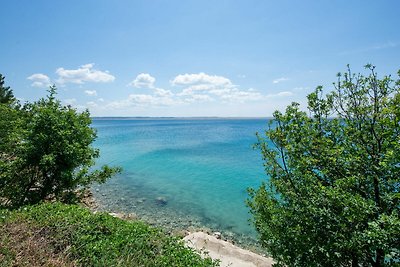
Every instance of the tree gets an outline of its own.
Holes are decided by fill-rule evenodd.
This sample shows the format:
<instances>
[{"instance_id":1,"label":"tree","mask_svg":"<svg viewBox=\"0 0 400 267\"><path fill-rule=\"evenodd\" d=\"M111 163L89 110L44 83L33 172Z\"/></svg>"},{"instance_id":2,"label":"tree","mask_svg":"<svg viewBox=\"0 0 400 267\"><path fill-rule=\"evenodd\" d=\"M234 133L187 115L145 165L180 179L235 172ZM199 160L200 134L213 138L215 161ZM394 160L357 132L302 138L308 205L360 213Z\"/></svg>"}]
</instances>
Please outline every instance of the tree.
<instances>
[{"instance_id":1,"label":"tree","mask_svg":"<svg viewBox=\"0 0 400 267\"><path fill-rule=\"evenodd\" d=\"M11 89L10 88L8 85L7 87L3 84L5 84L4 80L5 78L1 73L0 76L0 104L11 104L16 101Z\"/></svg>"},{"instance_id":2,"label":"tree","mask_svg":"<svg viewBox=\"0 0 400 267\"><path fill-rule=\"evenodd\" d=\"M22 118L20 110L18 108L18 104L9 86L5 86L4 76L0 73L0 205L3 201L2 200L7 183L8 179L8 174L10 170L12 160L15 159L15 149L17 144L20 139L18 135L21 133L20 128L22 124Z\"/></svg>"},{"instance_id":3,"label":"tree","mask_svg":"<svg viewBox=\"0 0 400 267\"><path fill-rule=\"evenodd\" d=\"M0 196L7 201L8 206L18 206L36 203L49 198L53 198L63 201L72 201L76 196L76 190L85 188L94 182L103 182L121 169L104 166L99 170L90 171L94 161L99 155L99 150L92 147L91 143L96 139L96 131L90 127L91 121L89 111L80 113L69 106L62 106L60 101L56 99L56 86L51 86L48 97L33 103L26 103L20 111L18 119L22 121L12 134L15 136L12 149L3 148L0 164L1 171Z\"/></svg>"},{"instance_id":4,"label":"tree","mask_svg":"<svg viewBox=\"0 0 400 267\"><path fill-rule=\"evenodd\" d=\"M264 136L259 134L256 146L262 151L266 173L271 177L256 190L250 189L250 197L248 201L262 244L277 262L277 266L394 266L400 262L400 90L400 80L394 81L389 75L379 79L373 66L367 64L368 76L352 74L349 68L345 74L338 74L338 81L334 85L334 90L324 97L322 87L318 87L308 97L309 114L300 110L298 103L292 103L284 113L276 111Z\"/></svg>"}]
</instances>

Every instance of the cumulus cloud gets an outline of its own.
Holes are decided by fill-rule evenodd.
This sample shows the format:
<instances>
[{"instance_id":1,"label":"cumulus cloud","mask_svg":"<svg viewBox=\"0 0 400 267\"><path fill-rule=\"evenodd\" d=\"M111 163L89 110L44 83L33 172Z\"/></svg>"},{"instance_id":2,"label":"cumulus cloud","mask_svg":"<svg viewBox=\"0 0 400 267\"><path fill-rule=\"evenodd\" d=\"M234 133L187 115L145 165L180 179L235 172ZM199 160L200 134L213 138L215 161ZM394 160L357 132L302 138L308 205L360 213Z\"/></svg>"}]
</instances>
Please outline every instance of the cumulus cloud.
<instances>
[{"instance_id":1,"label":"cumulus cloud","mask_svg":"<svg viewBox=\"0 0 400 267\"><path fill-rule=\"evenodd\" d=\"M47 75L39 73L35 74L34 74L28 77L27 78L27 79L32 81L32 82L31 86L36 87L47 87L51 85L51 83L50 79Z\"/></svg>"},{"instance_id":2,"label":"cumulus cloud","mask_svg":"<svg viewBox=\"0 0 400 267\"><path fill-rule=\"evenodd\" d=\"M61 84L72 83L79 84L83 84L87 82L104 83L115 81L115 77L107 71L102 71L94 69L94 63L89 63L91 64L86 64L81 66L77 69L65 69L61 67L56 70L56 74L60 77L56 81Z\"/></svg>"},{"instance_id":3,"label":"cumulus cloud","mask_svg":"<svg viewBox=\"0 0 400 267\"><path fill-rule=\"evenodd\" d=\"M172 85L179 86L185 86L181 92L176 95L184 98L186 102L203 101L212 101L216 99L220 99L224 102L241 102L259 100L263 99L263 95L252 88L248 90L242 90L236 85L232 83L230 79L222 76L210 75L203 73L196 74L182 74L175 77L171 82Z\"/></svg>"},{"instance_id":4,"label":"cumulus cloud","mask_svg":"<svg viewBox=\"0 0 400 267\"><path fill-rule=\"evenodd\" d=\"M160 88L155 88L154 91L155 95L161 97L170 97L174 95L170 90L168 90Z\"/></svg>"},{"instance_id":5,"label":"cumulus cloud","mask_svg":"<svg viewBox=\"0 0 400 267\"><path fill-rule=\"evenodd\" d=\"M102 108L110 110L122 110L132 108L163 107L182 105L188 105L196 103L201 103L212 102L224 104L233 103L238 103L267 101L276 98L285 98L294 94L290 91L284 91L271 94L267 94L252 88L245 90L241 89L238 85L233 84L231 80L225 77L216 75L210 75L205 73L189 74L180 74L173 78L170 82L172 89L170 90L154 86L156 79L149 74L145 73L141 73L129 84L138 88L149 88L148 92L139 94L131 94L124 99L110 102L105 102L101 103L100 100L93 102L87 102L86 105L95 108Z\"/></svg>"},{"instance_id":6,"label":"cumulus cloud","mask_svg":"<svg viewBox=\"0 0 400 267\"><path fill-rule=\"evenodd\" d=\"M217 85L221 86L232 85L231 81L228 79L222 76L213 75L209 75L202 72L201 73L195 74L181 74L175 77L171 82L172 85L185 85L204 84L202 85L208 84Z\"/></svg>"},{"instance_id":7,"label":"cumulus cloud","mask_svg":"<svg viewBox=\"0 0 400 267\"><path fill-rule=\"evenodd\" d=\"M278 78L272 81L272 83L276 84L289 80L288 78L282 77L280 78Z\"/></svg>"},{"instance_id":8,"label":"cumulus cloud","mask_svg":"<svg viewBox=\"0 0 400 267\"><path fill-rule=\"evenodd\" d=\"M130 107L137 107L160 106L169 106L179 103L174 99L168 96L162 96L146 94L132 94L127 97L127 99L119 101L114 101L108 104L107 107L113 109L120 109Z\"/></svg>"},{"instance_id":9,"label":"cumulus cloud","mask_svg":"<svg viewBox=\"0 0 400 267\"><path fill-rule=\"evenodd\" d=\"M152 88L154 87L155 79L154 77L147 73L140 73L129 85L139 88Z\"/></svg>"},{"instance_id":10,"label":"cumulus cloud","mask_svg":"<svg viewBox=\"0 0 400 267\"><path fill-rule=\"evenodd\" d=\"M150 89L150 93L146 94L130 94L127 98L123 100L110 102L106 106L107 108L116 109L120 109L130 107L137 107L160 106L169 106L183 102L170 90L155 87L155 83L156 79L147 73L139 73L136 77L129 85L139 88L146 88Z\"/></svg>"},{"instance_id":11,"label":"cumulus cloud","mask_svg":"<svg viewBox=\"0 0 400 267\"><path fill-rule=\"evenodd\" d=\"M84 91L85 93L86 94L90 96L97 96L97 91L95 90L86 90Z\"/></svg>"}]
</instances>

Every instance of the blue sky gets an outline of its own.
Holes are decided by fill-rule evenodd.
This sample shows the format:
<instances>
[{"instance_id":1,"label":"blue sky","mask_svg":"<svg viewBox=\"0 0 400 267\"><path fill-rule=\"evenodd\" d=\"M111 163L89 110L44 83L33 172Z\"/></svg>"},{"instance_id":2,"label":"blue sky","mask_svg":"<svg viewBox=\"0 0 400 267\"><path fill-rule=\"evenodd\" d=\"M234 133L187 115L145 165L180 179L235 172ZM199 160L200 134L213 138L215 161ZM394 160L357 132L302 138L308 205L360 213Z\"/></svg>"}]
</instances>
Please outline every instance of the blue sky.
<instances>
[{"instance_id":1,"label":"blue sky","mask_svg":"<svg viewBox=\"0 0 400 267\"><path fill-rule=\"evenodd\" d=\"M274 1L232 0L197 1L125 0L112 1L92 0L48 1L40 0L26 0L12 1L2 0L1 7L0 73L6 76L6 83L12 87L16 96L23 101L34 101L47 94L46 89L49 84L57 84L60 99L66 104L70 104L79 109L89 108L93 116L270 116L275 109L281 110L292 101L300 102L304 107L306 96L318 85L324 85L329 91L338 71L346 70L346 64L350 64L354 72L364 72L363 66L368 63L376 64L378 73L395 75L400 66L400 15L400 1L323 1Z\"/></svg>"}]
</instances>

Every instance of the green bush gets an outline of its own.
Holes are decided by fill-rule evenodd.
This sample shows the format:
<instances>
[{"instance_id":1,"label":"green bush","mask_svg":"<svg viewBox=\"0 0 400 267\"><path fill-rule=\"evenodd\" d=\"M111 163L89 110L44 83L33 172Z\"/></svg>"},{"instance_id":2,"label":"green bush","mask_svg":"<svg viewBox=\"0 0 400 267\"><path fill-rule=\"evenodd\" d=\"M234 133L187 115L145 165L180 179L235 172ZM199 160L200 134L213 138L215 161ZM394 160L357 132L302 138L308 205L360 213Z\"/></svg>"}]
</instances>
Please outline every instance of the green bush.
<instances>
[{"instance_id":1,"label":"green bush","mask_svg":"<svg viewBox=\"0 0 400 267\"><path fill-rule=\"evenodd\" d=\"M368 76L354 75L349 70L344 75L340 75L333 91L324 98L321 86L308 96L308 113L301 111L297 103L288 106L285 113L275 112L271 124L264 137L260 134L257 146L261 150L270 179L257 190L250 190L251 198L248 203L254 216L254 222L263 244L280 266L398 266L400 259L400 106L400 80L394 81L388 75L379 80L373 66L367 66L370 72Z\"/></svg>"},{"instance_id":2,"label":"green bush","mask_svg":"<svg viewBox=\"0 0 400 267\"><path fill-rule=\"evenodd\" d=\"M3 225L20 224L28 224L30 229L40 229L40 233L54 250L64 253L72 261L81 266L179 266L218 266L210 258L203 259L191 249L185 247L181 240L167 235L158 229L153 228L140 221L126 221L116 218L104 213L92 214L88 209L73 205L54 203L28 206L9 213L2 217L0 212L0 230ZM7 244L0 244L0 247L7 248Z\"/></svg>"},{"instance_id":3,"label":"green bush","mask_svg":"<svg viewBox=\"0 0 400 267\"><path fill-rule=\"evenodd\" d=\"M104 166L99 170L91 171L94 161L99 155L99 151L91 146L96 137L96 131L90 127L91 121L89 112L85 111L81 113L69 106L64 106L56 98L56 87L51 86L48 97L33 103L27 103L22 108L17 105L0 104L1 117L0 122L0 201L7 206L16 207L27 204L33 204L50 198L68 202L74 200L78 189L84 189L94 182L103 182L121 169Z\"/></svg>"}]
</instances>

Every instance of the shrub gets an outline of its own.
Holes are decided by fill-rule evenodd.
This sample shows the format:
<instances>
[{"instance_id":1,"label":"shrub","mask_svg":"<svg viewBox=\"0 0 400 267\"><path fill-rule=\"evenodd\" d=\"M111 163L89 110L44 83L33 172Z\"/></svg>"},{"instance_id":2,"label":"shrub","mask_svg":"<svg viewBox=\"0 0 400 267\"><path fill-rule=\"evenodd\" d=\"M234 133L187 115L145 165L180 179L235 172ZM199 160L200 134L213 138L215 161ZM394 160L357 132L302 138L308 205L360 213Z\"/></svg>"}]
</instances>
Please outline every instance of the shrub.
<instances>
[{"instance_id":1,"label":"shrub","mask_svg":"<svg viewBox=\"0 0 400 267\"><path fill-rule=\"evenodd\" d=\"M0 136L2 143L0 154L0 166L1 170L0 195L8 206L18 206L37 203L45 199L52 198L64 201L71 201L75 199L77 189L84 189L94 182L103 182L121 169L104 166L99 170L91 171L94 161L99 155L99 150L90 146L97 136L94 129L90 127L91 121L89 112L85 111L81 113L69 106L63 106L60 101L56 99L56 86L51 86L47 97L36 102L26 104L21 108L14 108L2 105L1 109L5 111L0 121L5 127L0 132Z\"/></svg>"},{"instance_id":2,"label":"shrub","mask_svg":"<svg viewBox=\"0 0 400 267\"><path fill-rule=\"evenodd\" d=\"M265 163L265 168L270 177L258 190L250 190L251 198L248 203L254 216L254 222L263 244L276 261L278 266L389 266L398 264L400 260L400 190L400 80L394 81L388 76L379 79L373 66L367 65L369 76L351 74L350 69L343 75L339 74L335 89L324 98L321 86L308 96L309 114L300 110L297 103L288 106L285 113L275 112L269 128L265 133L265 138L260 134L257 146L261 150Z\"/></svg>"}]
</instances>

